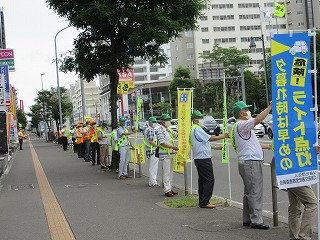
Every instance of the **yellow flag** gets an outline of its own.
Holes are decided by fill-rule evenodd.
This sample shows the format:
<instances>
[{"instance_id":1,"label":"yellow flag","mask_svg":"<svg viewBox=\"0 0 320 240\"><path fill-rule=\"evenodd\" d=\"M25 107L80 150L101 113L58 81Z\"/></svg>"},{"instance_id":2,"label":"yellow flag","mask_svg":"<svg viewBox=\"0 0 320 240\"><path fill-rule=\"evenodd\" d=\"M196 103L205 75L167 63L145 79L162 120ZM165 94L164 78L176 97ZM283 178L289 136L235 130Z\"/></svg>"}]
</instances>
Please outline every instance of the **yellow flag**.
<instances>
[{"instance_id":1,"label":"yellow flag","mask_svg":"<svg viewBox=\"0 0 320 240\"><path fill-rule=\"evenodd\" d=\"M183 171L184 169L184 162L190 161L189 154L191 148L189 138L190 133L191 129L191 110L192 94L191 90L178 90L178 119L179 117L178 126L178 132L179 130L178 139L178 144L179 150L176 155L175 162L175 171Z\"/></svg>"},{"instance_id":2,"label":"yellow flag","mask_svg":"<svg viewBox=\"0 0 320 240\"><path fill-rule=\"evenodd\" d=\"M273 4L275 5L275 9L274 16L280 17L281 18L285 16L286 9L284 4L280 4L276 2Z\"/></svg>"}]
</instances>

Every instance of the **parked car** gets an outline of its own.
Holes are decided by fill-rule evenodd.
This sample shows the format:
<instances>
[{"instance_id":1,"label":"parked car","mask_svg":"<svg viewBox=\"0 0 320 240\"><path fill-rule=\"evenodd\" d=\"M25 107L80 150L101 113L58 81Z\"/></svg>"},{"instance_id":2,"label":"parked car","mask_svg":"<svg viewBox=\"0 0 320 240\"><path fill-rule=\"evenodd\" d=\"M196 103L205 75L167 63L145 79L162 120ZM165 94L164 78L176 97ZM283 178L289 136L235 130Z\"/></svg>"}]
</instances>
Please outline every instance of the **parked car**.
<instances>
[{"instance_id":1,"label":"parked car","mask_svg":"<svg viewBox=\"0 0 320 240\"><path fill-rule=\"evenodd\" d=\"M265 131L265 134L269 133L267 132L268 128L268 123L272 118L272 114L268 114L266 117L261 123L264 127ZM254 114L251 116L255 118L258 114Z\"/></svg>"},{"instance_id":2,"label":"parked car","mask_svg":"<svg viewBox=\"0 0 320 240\"><path fill-rule=\"evenodd\" d=\"M178 132L178 119L172 119L171 122L171 126L168 127L170 128L174 131Z\"/></svg>"},{"instance_id":3,"label":"parked car","mask_svg":"<svg viewBox=\"0 0 320 240\"><path fill-rule=\"evenodd\" d=\"M219 125L212 116L204 116L204 118L200 120L200 123L203 127L204 131L208 133L210 135L214 135L219 136L220 132L220 128Z\"/></svg>"},{"instance_id":4,"label":"parked car","mask_svg":"<svg viewBox=\"0 0 320 240\"><path fill-rule=\"evenodd\" d=\"M259 124L256 125L253 130L254 130L255 135L259 137L263 137L265 134L265 130L263 125L259 123ZM236 121L237 120L233 117L232 117L227 120L228 128L229 133L231 133L232 128Z\"/></svg>"},{"instance_id":5,"label":"parked car","mask_svg":"<svg viewBox=\"0 0 320 240\"><path fill-rule=\"evenodd\" d=\"M138 128L139 132L142 132L143 133L145 129L148 125L148 122L146 121L141 121L137 124L139 125L139 130Z\"/></svg>"},{"instance_id":6,"label":"parked car","mask_svg":"<svg viewBox=\"0 0 320 240\"><path fill-rule=\"evenodd\" d=\"M271 116L271 119L268 121L267 134L270 140L271 139L273 138L273 121Z\"/></svg>"},{"instance_id":7,"label":"parked car","mask_svg":"<svg viewBox=\"0 0 320 240\"><path fill-rule=\"evenodd\" d=\"M220 134L222 134L223 128L223 119L218 119L216 118L215 120L218 124L220 128Z\"/></svg>"}]
</instances>

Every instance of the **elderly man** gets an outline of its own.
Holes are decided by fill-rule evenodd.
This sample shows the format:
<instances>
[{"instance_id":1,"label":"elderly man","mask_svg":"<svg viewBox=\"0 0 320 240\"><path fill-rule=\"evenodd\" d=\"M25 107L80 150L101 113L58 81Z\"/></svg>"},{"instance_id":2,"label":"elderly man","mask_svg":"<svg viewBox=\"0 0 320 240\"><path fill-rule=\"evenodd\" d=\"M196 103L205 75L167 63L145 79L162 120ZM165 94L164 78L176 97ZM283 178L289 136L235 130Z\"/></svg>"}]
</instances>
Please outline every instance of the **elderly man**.
<instances>
[{"instance_id":1,"label":"elderly man","mask_svg":"<svg viewBox=\"0 0 320 240\"><path fill-rule=\"evenodd\" d=\"M160 118L160 125L157 131L158 140L159 148L159 159L162 163L163 171L163 178L164 190L165 196L169 197L173 197L177 193L172 190L173 169L173 165L174 151L178 151L180 149L174 145L174 139L178 135L169 128L171 124L171 116L167 113L163 113Z\"/></svg>"},{"instance_id":2,"label":"elderly man","mask_svg":"<svg viewBox=\"0 0 320 240\"><path fill-rule=\"evenodd\" d=\"M157 181L158 163L158 159L155 155L155 150L157 147L157 141L154 129L157 124L157 122L156 118L152 116L148 120L148 126L145 130L144 135L144 143L146 147L146 156L149 161L149 186L152 187L157 186Z\"/></svg>"},{"instance_id":3,"label":"elderly man","mask_svg":"<svg viewBox=\"0 0 320 240\"><path fill-rule=\"evenodd\" d=\"M252 105L247 105L243 100L235 103L233 107L235 118L238 120L233 127L231 133L231 140L237 154L238 160L238 167L239 173L243 181L244 185L243 210L243 226L250 226L255 229L269 229L268 225L264 224L262 215L263 195L263 153L262 149L271 149L270 144L260 144L253 130L256 125L263 121L272 108L271 104L264 110L254 118L252 118L249 109Z\"/></svg>"},{"instance_id":4,"label":"elderly man","mask_svg":"<svg viewBox=\"0 0 320 240\"><path fill-rule=\"evenodd\" d=\"M130 148L131 144L129 140L128 141L128 136L133 134L137 132L137 130L133 130L135 131L129 133L125 126L126 124L126 117L120 117L119 120L119 124L120 126L117 131L117 138L118 140L115 147L115 150L119 151L120 155L119 172L119 179L124 180L129 177L127 170L130 158Z\"/></svg>"},{"instance_id":5,"label":"elderly man","mask_svg":"<svg viewBox=\"0 0 320 240\"><path fill-rule=\"evenodd\" d=\"M190 138L193 154L194 162L198 172L198 184L199 206L201 208L208 208L210 209L215 208L215 204L209 203L213 193L214 183L214 176L212 162L212 148L210 142L230 137L226 132L224 135L218 136L211 136L206 133L202 128L199 123L200 120L203 119L203 114L197 110L192 113L192 117L193 125L191 129ZM213 146L213 149L220 150L222 147Z\"/></svg>"}]
</instances>

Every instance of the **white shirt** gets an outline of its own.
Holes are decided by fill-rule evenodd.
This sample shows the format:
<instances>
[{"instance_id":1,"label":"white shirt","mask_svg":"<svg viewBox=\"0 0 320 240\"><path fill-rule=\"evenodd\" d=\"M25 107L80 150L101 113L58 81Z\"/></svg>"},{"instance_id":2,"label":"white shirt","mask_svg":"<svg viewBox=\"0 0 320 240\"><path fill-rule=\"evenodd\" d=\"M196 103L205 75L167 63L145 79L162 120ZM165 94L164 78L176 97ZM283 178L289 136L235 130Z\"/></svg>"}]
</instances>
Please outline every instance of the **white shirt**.
<instances>
[{"instance_id":1,"label":"white shirt","mask_svg":"<svg viewBox=\"0 0 320 240\"><path fill-rule=\"evenodd\" d=\"M254 128L254 118L249 119L251 120L240 120L237 124L234 131L235 143L237 147L238 153L238 160L263 160L263 153L262 148L253 130Z\"/></svg>"},{"instance_id":2,"label":"white shirt","mask_svg":"<svg viewBox=\"0 0 320 240\"><path fill-rule=\"evenodd\" d=\"M209 140L211 136L206 133L201 127L197 127L193 129L192 129L190 137L191 141L192 148L193 154L193 158L196 159L207 159L212 157L212 154L211 145L209 141Z\"/></svg>"}]
</instances>

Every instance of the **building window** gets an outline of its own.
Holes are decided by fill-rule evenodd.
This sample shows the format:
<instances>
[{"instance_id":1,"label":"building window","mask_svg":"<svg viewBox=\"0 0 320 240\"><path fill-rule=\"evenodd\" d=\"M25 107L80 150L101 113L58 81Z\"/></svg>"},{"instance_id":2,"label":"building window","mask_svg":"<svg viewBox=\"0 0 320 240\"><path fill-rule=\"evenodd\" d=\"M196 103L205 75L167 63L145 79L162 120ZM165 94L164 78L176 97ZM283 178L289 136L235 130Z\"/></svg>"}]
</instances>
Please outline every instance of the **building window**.
<instances>
[{"instance_id":1,"label":"building window","mask_svg":"<svg viewBox=\"0 0 320 240\"><path fill-rule=\"evenodd\" d=\"M209 39L202 39L202 43L204 44L208 44L209 43Z\"/></svg>"},{"instance_id":2,"label":"building window","mask_svg":"<svg viewBox=\"0 0 320 240\"><path fill-rule=\"evenodd\" d=\"M298 22L298 26L301 27L305 26L304 25L304 22Z\"/></svg>"},{"instance_id":3,"label":"building window","mask_svg":"<svg viewBox=\"0 0 320 240\"><path fill-rule=\"evenodd\" d=\"M296 4L302 4L303 2L303 0L296 0Z\"/></svg>"},{"instance_id":4,"label":"building window","mask_svg":"<svg viewBox=\"0 0 320 240\"><path fill-rule=\"evenodd\" d=\"M208 32L209 30L209 28L207 27L202 27L201 30L201 32Z\"/></svg>"},{"instance_id":5,"label":"building window","mask_svg":"<svg viewBox=\"0 0 320 240\"><path fill-rule=\"evenodd\" d=\"M238 8L259 8L259 3L240 3L239 5L238 3Z\"/></svg>"},{"instance_id":6,"label":"building window","mask_svg":"<svg viewBox=\"0 0 320 240\"><path fill-rule=\"evenodd\" d=\"M205 50L207 51L203 51L202 55L209 55L210 54L210 50Z\"/></svg>"},{"instance_id":7,"label":"building window","mask_svg":"<svg viewBox=\"0 0 320 240\"><path fill-rule=\"evenodd\" d=\"M245 15L239 15L239 19L259 19L260 18L260 14L249 14Z\"/></svg>"},{"instance_id":8,"label":"building window","mask_svg":"<svg viewBox=\"0 0 320 240\"><path fill-rule=\"evenodd\" d=\"M214 26L213 31L235 31L235 27L233 26L229 26L227 27L215 27Z\"/></svg>"},{"instance_id":9,"label":"building window","mask_svg":"<svg viewBox=\"0 0 320 240\"><path fill-rule=\"evenodd\" d=\"M187 68L190 70L195 70L195 69L194 65L187 65Z\"/></svg>"},{"instance_id":10,"label":"building window","mask_svg":"<svg viewBox=\"0 0 320 240\"><path fill-rule=\"evenodd\" d=\"M194 60L194 54L187 54L187 60Z\"/></svg>"},{"instance_id":11,"label":"building window","mask_svg":"<svg viewBox=\"0 0 320 240\"><path fill-rule=\"evenodd\" d=\"M213 4L211 5L212 9L228 9L233 8L233 4Z\"/></svg>"},{"instance_id":12,"label":"building window","mask_svg":"<svg viewBox=\"0 0 320 240\"><path fill-rule=\"evenodd\" d=\"M264 3L264 7L274 7L274 2L267 2L269 3Z\"/></svg>"},{"instance_id":13,"label":"building window","mask_svg":"<svg viewBox=\"0 0 320 240\"><path fill-rule=\"evenodd\" d=\"M250 30L260 30L261 28L261 26L259 25L254 25L250 26L240 26L240 30L243 30L241 31L245 30L249 31Z\"/></svg>"},{"instance_id":14,"label":"building window","mask_svg":"<svg viewBox=\"0 0 320 240\"><path fill-rule=\"evenodd\" d=\"M191 49L194 47L192 42L187 42L186 44L186 48Z\"/></svg>"},{"instance_id":15,"label":"building window","mask_svg":"<svg viewBox=\"0 0 320 240\"><path fill-rule=\"evenodd\" d=\"M201 16L200 19L202 21L207 21L208 19L208 17L206 16Z\"/></svg>"},{"instance_id":16,"label":"building window","mask_svg":"<svg viewBox=\"0 0 320 240\"><path fill-rule=\"evenodd\" d=\"M303 15L303 11L297 11L297 15Z\"/></svg>"},{"instance_id":17,"label":"building window","mask_svg":"<svg viewBox=\"0 0 320 240\"><path fill-rule=\"evenodd\" d=\"M192 31L188 31L186 32L185 33L185 37L192 37L193 36L193 32Z\"/></svg>"},{"instance_id":18,"label":"building window","mask_svg":"<svg viewBox=\"0 0 320 240\"><path fill-rule=\"evenodd\" d=\"M214 21L215 20L234 20L234 15L217 15L212 17Z\"/></svg>"}]
</instances>

